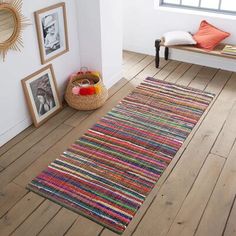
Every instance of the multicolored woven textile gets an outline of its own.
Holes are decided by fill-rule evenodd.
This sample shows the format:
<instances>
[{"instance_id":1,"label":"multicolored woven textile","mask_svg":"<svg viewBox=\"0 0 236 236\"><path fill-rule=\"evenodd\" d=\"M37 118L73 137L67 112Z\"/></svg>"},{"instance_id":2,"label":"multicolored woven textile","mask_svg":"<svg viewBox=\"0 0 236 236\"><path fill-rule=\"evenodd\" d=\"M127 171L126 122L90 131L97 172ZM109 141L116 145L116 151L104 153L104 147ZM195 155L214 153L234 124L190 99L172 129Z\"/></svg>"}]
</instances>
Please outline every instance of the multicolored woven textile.
<instances>
[{"instance_id":1,"label":"multicolored woven textile","mask_svg":"<svg viewBox=\"0 0 236 236\"><path fill-rule=\"evenodd\" d=\"M157 80L153 78L148 78L125 98L64 152L61 156L52 163L29 184L28 188L35 192L93 220L118 233L122 233L130 222L141 205L179 149L204 112L214 97L212 94Z\"/></svg>"}]
</instances>

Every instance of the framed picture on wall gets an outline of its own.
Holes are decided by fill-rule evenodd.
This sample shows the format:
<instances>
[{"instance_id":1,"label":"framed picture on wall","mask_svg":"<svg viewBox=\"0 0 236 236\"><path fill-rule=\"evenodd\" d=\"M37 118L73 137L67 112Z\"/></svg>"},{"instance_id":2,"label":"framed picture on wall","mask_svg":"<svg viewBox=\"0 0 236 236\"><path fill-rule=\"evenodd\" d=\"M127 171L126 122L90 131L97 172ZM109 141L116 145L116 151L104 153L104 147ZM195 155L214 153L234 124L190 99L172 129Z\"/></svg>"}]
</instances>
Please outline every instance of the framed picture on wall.
<instances>
[{"instance_id":1,"label":"framed picture on wall","mask_svg":"<svg viewBox=\"0 0 236 236\"><path fill-rule=\"evenodd\" d=\"M62 105L58 95L58 91L57 87L54 73L52 65L49 65L38 71L33 74L22 80L22 84L31 115L35 126L38 127L62 109Z\"/></svg>"},{"instance_id":2,"label":"framed picture on wall","mask_svg":"<svg viewBox=\"0 0 236 236\"><path fill-rule=\"evenodd\" d=\"M55 5L45 8L35 12L35 19L37 31L41 61L42 65L65 53L69 50L68 41L67 21L66 18L66 10L65 3L60 3Z\"/></svg>"}]
</instances>

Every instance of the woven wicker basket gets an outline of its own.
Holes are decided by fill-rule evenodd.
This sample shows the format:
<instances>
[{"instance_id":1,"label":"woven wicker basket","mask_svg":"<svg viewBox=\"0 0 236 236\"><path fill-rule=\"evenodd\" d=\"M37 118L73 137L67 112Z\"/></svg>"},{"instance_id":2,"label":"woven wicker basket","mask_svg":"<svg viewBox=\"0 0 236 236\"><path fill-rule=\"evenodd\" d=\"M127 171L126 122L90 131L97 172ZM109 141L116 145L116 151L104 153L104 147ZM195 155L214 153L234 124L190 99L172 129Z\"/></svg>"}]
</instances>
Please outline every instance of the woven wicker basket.
<instances>
[{"instance_id":1,"label":"woven wicker basket","mask_svg":"<svg viewBox=\"0 0 236 236\"><path fill-rule=\"evenodd\" d=\"M65 95L65 100L67 101L68 105L78 110L91 110L96 109L100 107L104 104L108 97L108 91L103 83L102 79L100 77L90 74L79 74L77 75L72 75L68 84L67 87ZM85 79L91 81L93 81L95 85L100 85L100 91L98 94L88 95L76 95L72 93L72 88L80 81L84 80Z\"/></svg>"}]
</instances>

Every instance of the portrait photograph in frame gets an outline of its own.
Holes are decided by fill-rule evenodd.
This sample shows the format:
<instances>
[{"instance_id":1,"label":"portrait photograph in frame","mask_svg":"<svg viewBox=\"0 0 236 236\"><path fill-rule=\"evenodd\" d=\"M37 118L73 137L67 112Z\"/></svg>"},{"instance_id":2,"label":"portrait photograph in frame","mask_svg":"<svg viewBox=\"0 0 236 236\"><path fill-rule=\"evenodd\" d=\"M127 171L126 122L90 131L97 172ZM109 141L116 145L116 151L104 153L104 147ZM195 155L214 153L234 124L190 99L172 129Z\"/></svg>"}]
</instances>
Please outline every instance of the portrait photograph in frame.
<instances>
[{"instance_id":1,"label":"portrait photograph in frame","mask_svg":"<svg viewBox=\"0 0 236 236\"><path fill-rule=\"evenodd\" d=\"M66 7L64 1L63 3L59 3L43 9L39 10L35 12L35 18L38 40L41 59L41 63L44 64L65 53L69 51L68 38L67 22L66 15Z\"/></svg>"},{"instance_id":2,"label":"portrait photograph in frame","mask_svg":"<svg viewBox=\"0 0 236 236\"><path fill-rule=\"evenodd\" d=\"M62 109L62 105L61 101L59 97L55 76L52 65L48 65L40 70L22 80L22 84L27 102L33 121L35 126L38 127L49 119Z\"/></svg>"}]
</instances>

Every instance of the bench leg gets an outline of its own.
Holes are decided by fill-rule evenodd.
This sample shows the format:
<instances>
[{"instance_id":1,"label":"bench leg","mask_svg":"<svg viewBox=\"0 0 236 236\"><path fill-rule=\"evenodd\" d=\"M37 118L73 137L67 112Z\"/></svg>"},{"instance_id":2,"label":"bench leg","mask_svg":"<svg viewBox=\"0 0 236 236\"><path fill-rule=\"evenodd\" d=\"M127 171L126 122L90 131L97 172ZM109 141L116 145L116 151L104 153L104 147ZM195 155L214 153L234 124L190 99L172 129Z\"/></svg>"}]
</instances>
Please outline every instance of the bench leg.
<instances>
[{"instance_id":1,"label":"bench leg","mask_svg":"<svg viewBox=\"0 0 236 236\"><path fill-rule=\"evenodd\" d=\"M165 53L164 51L165 59L166 60L168 60L169 56L169 48L167 47L165 47Z\"/></svg>"},{"instance_id":2,"label":"bench leg","mask_svg":"<svg viewBox=\"0 0 236 236\"><path fill-rule=\"evenodd\" d=\"M160 46L161 40L156 40L155 43L156 53L155 62L156 68L159 68L160 58Z\"/></svg>"}]
</instances>

